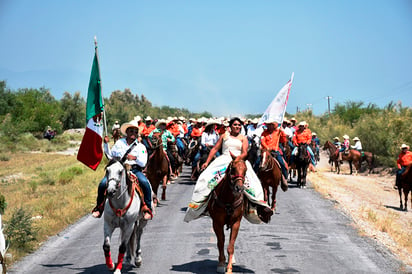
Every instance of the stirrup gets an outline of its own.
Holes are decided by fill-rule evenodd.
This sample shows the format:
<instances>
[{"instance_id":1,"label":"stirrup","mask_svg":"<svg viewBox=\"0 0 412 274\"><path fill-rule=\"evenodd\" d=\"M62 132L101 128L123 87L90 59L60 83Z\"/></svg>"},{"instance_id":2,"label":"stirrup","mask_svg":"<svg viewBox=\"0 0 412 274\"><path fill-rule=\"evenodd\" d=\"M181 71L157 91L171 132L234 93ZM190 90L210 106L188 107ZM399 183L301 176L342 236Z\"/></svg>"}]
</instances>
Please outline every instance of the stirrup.
<instances>
[{"instance_id":1,"label":"stirrup","mask_svg":"<svg viewBox=\"0 0 412 274\"><path fill-rule=\"evenodd\" d=\"M149 207L146 204L142 206L141 210L143 213L145 221L146 220L152 220L153 218L153 214Z\"/></svg>"}]
</instances>

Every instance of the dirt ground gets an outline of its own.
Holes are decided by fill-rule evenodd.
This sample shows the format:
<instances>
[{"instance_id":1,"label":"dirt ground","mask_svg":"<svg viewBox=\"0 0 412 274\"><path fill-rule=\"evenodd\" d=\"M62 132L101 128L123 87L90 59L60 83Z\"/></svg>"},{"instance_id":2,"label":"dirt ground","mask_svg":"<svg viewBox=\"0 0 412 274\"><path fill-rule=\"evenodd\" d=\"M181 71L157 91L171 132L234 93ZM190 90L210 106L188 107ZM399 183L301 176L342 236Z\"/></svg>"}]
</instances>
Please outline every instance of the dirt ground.
<instances>
[{"instance_id":1,"label":"dirt ground","mask_svg":"<svg viewBox=\"0 0 412 274\"><path fill-rule=\"evenodd\" d=\"M349 175L350 172L348 163L344 162L339 175L331 171L331 167L328 163L328 155L322 154L315 172L309 172L308 178L314 188L327 198L333 200L338 208L352 218L354 227L358 228L360 234L370 237L383 244L395 254L401 261L412 267L412 202L409 194L408 204L409 212L404 212L399 209L400 203L398 191L393 188L395 180L395 176L386 171L382 171L378 174L367 175L367 173L361 173L357 175Z\"/></svg>"}]
</instances>

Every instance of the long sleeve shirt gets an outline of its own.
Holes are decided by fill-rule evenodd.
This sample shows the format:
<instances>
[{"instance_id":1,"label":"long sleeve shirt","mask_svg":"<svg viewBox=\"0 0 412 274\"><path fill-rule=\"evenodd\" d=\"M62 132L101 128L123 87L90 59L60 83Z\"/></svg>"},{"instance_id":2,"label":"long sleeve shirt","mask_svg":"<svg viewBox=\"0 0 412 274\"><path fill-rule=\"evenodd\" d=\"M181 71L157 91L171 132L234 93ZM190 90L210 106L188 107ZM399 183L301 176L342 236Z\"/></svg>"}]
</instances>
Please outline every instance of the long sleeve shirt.
<instances>
[{"instance_id":1,"label":"long sleeve shirt","mask_svg":"<svg viewBox=\"0 0 412 274\"><path fill-rule=\"evenodd\" d=\"M354 144L356 145L351 146L351 148L359 151L362 151L362 146L360 141L358 141Z\"/></svg>"},{"instance_id":2,"label":"long sleeve shirt","mask_svg":"<svg viewBox=\"0 0 412 274\"><path fill-rule=\"evenodd\" d=\"M292 140L294 145L296 146L302 143L306 144L310 144L311 142L312 137L310 132L306 129L302 131L297 130L296 132L295 130L295 134Z\"/></svg>"},{"instance_id":3,"label":"long sleeve shirt","mask_svg":"<svg viewBox=\"0 0 412 274\"><path fill-rule=\"evenodd\" d=\"M128 154L129 155L134 156L137 158L135 160L131 160L127 159L124 164L134 165L136 164L142 168L146 165L148 157L147 151L145 146L139 142L135 141L137 143L133 148ZM121 159L132 144L127 144L126 139L127 138L122 138L117 141L116 142L111 149L109 148L108 143L104 143L104 150L106 154L111 156L112 157L120 158Z\"/></svg>"},{"instance_id":4,"label":"long sleeve shirt","mask_svg":"<svg viewBox=\"0 0 412 274\"><path fill-rule=\"evenodd\" d=\"M162 130L157 128L150 133L148 137L151 139L153 135L155 132L159 132L161 133L162 143L164 151L168 150L167 149L167 140L168 138L172 140L170 141L173 142L175 141L175 138L171 132L167 130L164 130L162 134Z\"/></svg>"},{"instance_id":5,"label":"long sleeve shirt","mask_svg":"<svg viewBox=\"0 0 412 274\"><path fill-rule=\"evenodd\" d=\"M398 168L400 169L404 166L406 166L412 163L412 152L410 151L406 151L406 153L401 152L398 156L397 163Z\"/></svg>"},{"instance_id":6,"label":"long sleeve shirt","mask_svg":"<svg viewBox=\"0 0 412 274\"><path fill-rule=\"evenodd\" d=\"M287 138L286 135L283 130L282 130L278 128L271 133L270 132L266 130L262 133L261 140L261 146L266 149L270 150L279 151L279 143L283 143L287 142Z\"/></svg>"}]
</instances>

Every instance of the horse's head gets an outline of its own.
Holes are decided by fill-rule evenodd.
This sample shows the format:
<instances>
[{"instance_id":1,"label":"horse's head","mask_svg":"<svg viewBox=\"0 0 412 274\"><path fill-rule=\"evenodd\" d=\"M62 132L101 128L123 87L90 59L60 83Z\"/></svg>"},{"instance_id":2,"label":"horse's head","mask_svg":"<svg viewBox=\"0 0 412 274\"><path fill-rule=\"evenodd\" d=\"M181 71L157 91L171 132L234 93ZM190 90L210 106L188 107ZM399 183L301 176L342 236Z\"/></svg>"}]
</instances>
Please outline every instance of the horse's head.
<instances>
[{"instance_id":1,"label":"horse's head","mask_svg":"<svg viewBox=\"0 0 412 274\"><path fill-rule=\"evenodd\" d=\"M151 141L153 149L160 147L162 145L162 141L161 134L160 132L156 132L154 133L153 133Z\"/></svg>"},{"instance_id":2,"label":"horse's head","mask_svg":"<svg viewBox=\"0 0 412 274\"><path fill-rule=\"evenodd\" d=\"M227 173L230 177L230 185L233 191L239 193L240 193L244 190L244 186L245 176L247 168L245 161L237 157L230 164L227 170ZM234 157L232 154L232 158Z\"/></svg>"},{"instance_id":3,"label":"horse's head","mask_svg":"<svg viewBox=\"0 0 412 274\"><path fill-rule=\"evenodd\" d=\"M271 156L269 151L266 149L262 149L261 152L261 160L259 165L259 169L262 170L266 170L269 163L269 159L270 159L269 157Z\"/></svg>"},{"instance_id":4,"label":"horse's head","mask_svg":"<svg viewBox=\"0 0 412 274\"><path fill-rule=\"evenodd\" d=\"M107 193L109 197L114 197L118 191L121 191L122 185L123 183L126 187L126 171L124 167L121 162L114 159L110 161L106 167L107 190Z\"/></svg>"},{"instance_id":5,"label":"horse's head","mask_svg":"<svg viewBox=\"0 0 412 274\"><path fill-rule=\"evenodd\" d=\"M301 161L309 161L310 156L309 155L307 150L307 146L309 145L305 144L299 144L298 149L298 153L297 158Z\"/></svg>"}]
</instances>

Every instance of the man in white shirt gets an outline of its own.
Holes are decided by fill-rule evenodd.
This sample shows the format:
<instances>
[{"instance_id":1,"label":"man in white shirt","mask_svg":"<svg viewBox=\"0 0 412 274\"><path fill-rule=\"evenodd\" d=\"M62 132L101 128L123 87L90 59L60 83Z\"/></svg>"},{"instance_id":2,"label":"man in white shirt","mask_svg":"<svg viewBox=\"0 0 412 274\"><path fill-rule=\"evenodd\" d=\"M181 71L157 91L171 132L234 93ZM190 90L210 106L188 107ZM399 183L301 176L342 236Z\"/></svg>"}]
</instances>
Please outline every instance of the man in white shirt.
<instances>
[{"instance_id":1,"label":"man in white shirt","mask_svg":"<svg viewBox=\"0 0 412 274\"><path fill-rule=\"evenodd\" d=\"M151 207L152 201L152 190L149 182L142 171L147 162L148 156L145 146L137 141L138 131L139 131L137 121L133 120L128 123L123 124L120 129L122 133L125 137L118 140L110 150L108 145L109 139L106 135L104 141L104 149L105 153L109 159L115 159L124 161L124 164L130 165L132 173L137 177L144 194L144 201L142 209L146 220L152 219L153 216ZM105 176L99 184L98 191L97 204L92 213L93 217L97 218L101 218L104 208L105 198L105 193L107 186L107 179Z\"/></svg>"}]
</instances>

